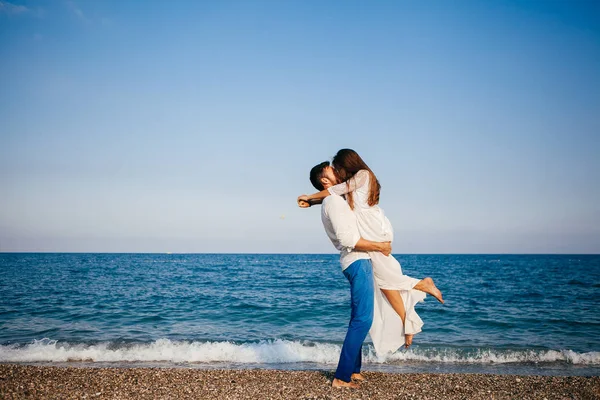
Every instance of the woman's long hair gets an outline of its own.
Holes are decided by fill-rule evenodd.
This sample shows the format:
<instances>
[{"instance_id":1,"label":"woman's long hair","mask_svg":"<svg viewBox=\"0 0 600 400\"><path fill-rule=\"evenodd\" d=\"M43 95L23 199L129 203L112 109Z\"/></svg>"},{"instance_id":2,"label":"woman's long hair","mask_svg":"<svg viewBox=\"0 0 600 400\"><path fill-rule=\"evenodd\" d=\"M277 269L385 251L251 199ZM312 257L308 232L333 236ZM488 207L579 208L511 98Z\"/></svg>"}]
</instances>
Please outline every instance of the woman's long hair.
<instances>
[{"instance_id":1,"label":"woman's long hair","mask_svg":"<svg viewBox=\"0 0 600 400\"><path fill-rule=\"evenodd\" d=\"M369 193L368 202L369 206L373 206L379 204L379 199L381 186L378 181L375 175L358 154L354 150L348 149L342 149L337 152L332 161L332 164L341 180L346 182L349 188L349 181L359 170L366 170L370 173L369 186ZM353 195L350 191L347 195L347 200L350 207L354 209Z\"/></svg>"}]
</instances>

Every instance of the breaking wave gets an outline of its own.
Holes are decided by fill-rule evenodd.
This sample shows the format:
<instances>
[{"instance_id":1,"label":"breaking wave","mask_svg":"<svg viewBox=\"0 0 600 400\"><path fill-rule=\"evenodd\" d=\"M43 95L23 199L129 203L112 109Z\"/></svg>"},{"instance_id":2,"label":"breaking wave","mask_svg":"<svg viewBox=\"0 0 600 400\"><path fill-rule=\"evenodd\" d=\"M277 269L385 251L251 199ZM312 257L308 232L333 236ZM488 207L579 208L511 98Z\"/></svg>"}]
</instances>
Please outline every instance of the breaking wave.
<instances>
[{"instance_id":1,"label":"breaking wave","mask_svg":"<svg viewBox=\"0 0 600 400\"><path fill-rule=\"evenodd\" d=\"M167 339L161 339L148 343L130 343L104 342L93 344L78 344L58 341L46 338L24 345L0 345L0 362L63 362L76 361L99 362L149 362L200 363L227 362L245 364L261 363L259 364L311 362L323 364L337 364L341 348L341 344L281 340L263 341L256 343L246 343L199 341L174 341ZM586 365L600 365L600 352L579 353L571 350L548 350L530 349L514 350L500 349L436 347L419 346L407 351L401 351L382 357L377 356L370 345L365 347L365 363L376 364L394 364L406 361L430 363L468 363L481 364L532 363L541 362L546 363L559 362Z\"/></svg>"}]
</instances>

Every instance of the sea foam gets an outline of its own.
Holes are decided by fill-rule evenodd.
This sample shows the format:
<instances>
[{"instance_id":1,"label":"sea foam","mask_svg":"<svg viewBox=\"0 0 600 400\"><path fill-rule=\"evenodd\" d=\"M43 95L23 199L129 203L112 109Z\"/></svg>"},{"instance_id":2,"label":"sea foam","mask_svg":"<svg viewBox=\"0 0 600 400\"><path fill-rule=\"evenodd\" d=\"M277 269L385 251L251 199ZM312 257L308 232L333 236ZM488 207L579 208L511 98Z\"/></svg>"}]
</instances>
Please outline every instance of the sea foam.
<instances>
[{"instance_id":1,"label":"sea foam","mask_svg":"<svg viewBox=\"0 0 600 400\"><path fill-rule=\"evenodd\" d=\"M148 362L201 363L224 362L247 364L259 363L263 364L311 362L323 364L337 364L342 345L331 343L318 343L282 340L263 341L256 343L249 343L185 341L175 341L167 339L160 339L149 343L123 344L111 342L105 342L94 344L76 344L57 341L46 338L24 345L0 345L0 362L60 362L77 361L100 362ZM600 365L600 352L579 353L569 350L524 350L443 348L422 346L380 357L375 354L371 345L366 345L365 350L365 363L378 364L394 364L405 361L432 363L457 363L492 364L544 362L562 362L585 365Z\"/></svg>"}]
</instances>

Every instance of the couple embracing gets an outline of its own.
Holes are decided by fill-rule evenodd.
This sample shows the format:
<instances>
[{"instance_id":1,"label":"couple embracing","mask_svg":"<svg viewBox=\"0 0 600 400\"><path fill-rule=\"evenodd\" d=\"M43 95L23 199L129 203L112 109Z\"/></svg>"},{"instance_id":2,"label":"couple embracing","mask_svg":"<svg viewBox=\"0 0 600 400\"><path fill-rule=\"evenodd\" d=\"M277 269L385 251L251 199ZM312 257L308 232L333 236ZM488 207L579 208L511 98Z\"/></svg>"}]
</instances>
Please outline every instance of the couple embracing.
<instances>
[{"instance_id":1,"label":"couple embracing","mask_svg":"<svg viewBox=\"0 0 600 400\"><path fill-rule=\"evenodd\" d=\"M402 274L401 265L391 254L391 243L393 239L393 230L391 224L379 206L380 185L374 174L357 153L350 149L342 149L336 154L331 163L325 161L310 170L310 181L319 192L298 197L298 205L303 208L322 203L321 216L325 231L335 247L340 251L340 261L343 272L350 284L351 294L351 317L332 387L358 387L353 381L365 380L360 373L361 368L362 346L367 334L370 333L377 355L395 351L403 345L409 348L415 334L420 332L423 322L414 310L415 304L430 294L443 304L442 295L431 278L417 279Z\"/></svg>"}]
</instances>

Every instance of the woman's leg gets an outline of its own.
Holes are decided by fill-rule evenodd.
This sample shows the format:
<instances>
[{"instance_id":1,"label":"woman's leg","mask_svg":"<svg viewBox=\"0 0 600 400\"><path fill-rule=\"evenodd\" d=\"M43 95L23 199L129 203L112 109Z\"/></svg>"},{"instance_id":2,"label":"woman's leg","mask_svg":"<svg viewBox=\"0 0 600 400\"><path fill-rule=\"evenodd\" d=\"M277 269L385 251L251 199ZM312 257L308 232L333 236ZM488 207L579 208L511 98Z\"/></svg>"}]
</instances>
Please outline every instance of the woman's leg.
<instances>
[{"instance_id":1,"label":"woman's leg","mask_svg":"<svg viewBox=\"0 0 600 400\"><path fill-rule=\"evenodd\" d=\"M433 281L430 277L426 277L417 283L413 288L414 289L422 291L429 294L435 298L441 303L443 304L444 302L441 291L437 288Z\"/></svg>"},{"instance_id":2,"label":"woman's leg","mask_svg":"<svg viewBox=\"0 0 600 400\"><path fill-rule=\"evenodd\" d=\"M444 303L441 292L436 286L430 277L420 280L404 275L403 275L401 267L398 261L392 256L384 256L383 254L370 252L374 273L380 287L389 290L409 290L414 289L429 294L437 299L440 303Z\"/></svg>"},{"instance_id":3,"label":"woman's leg","mask_svg":"<svg viewBox=\"0 0 600 400\"><path fill-rule=\"evenodd\" d=\"M400 317L402 321L403 326L405 325L406 313L405 306L399 291L395 290L391 290L381 289L382 292L386 297L393 308ZM409 347L412 343L413 335L405 333L405 347Z\"/></svg>"},{"instance_id":4,"label":"woman's leg","mask_svg":"<svg viewBox=\"0 0 600 400\"><path fill-rule=\"evenodd\" d=\"M374 275L381 294L386 297L387 301L384 301L383 309L394 314L400 318L395 329L400 329L400 335L403 336L404 345L408 347L412 342L413 335L421 331L423 323L415 311L414 307L416 303L425 299L426 291L413 289L425 289L432 293L433 291L431 287L420 280L402 274L402 270L398 261L392 256L385 256L380 253L369 253L372 261ZM401 340L394 341L392 337L394 334L382 328L382 332L386 332L381 337L377 337L373 340L384 338L381 343L389 343L394 342L395 346L400 344Z\"/></svg>"}]
</instances>

